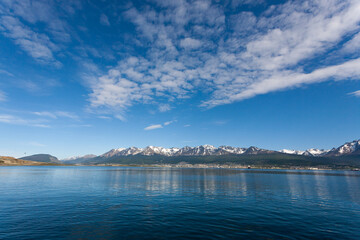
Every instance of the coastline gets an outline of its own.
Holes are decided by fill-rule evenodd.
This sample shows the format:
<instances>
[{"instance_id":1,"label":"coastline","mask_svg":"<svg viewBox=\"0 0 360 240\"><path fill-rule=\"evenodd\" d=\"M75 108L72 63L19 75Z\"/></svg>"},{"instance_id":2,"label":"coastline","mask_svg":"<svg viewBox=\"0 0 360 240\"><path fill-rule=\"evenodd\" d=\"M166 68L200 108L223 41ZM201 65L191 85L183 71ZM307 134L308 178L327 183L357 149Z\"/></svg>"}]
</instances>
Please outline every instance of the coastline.
<instances>
[{"instance_id":1,"label":"coastline","mask_svg":"<svg viewBox=\"0 0 360 240\"><path fill-rule=\"evenodd\" d=\"M0 167L23 166L40 166L63 167L95 167L130 167L153 168L155 167L160 168L180 168L211 169L238 169L242 170L246 169L261 170L297 170L322 171L326 170L339 171L360 171L360 168L348 166L333 168L329 166L314 167L298 166L274 166L252 165L228 164L191 164L187 163L175 164L118 164L114 163L98 164L86 164L88 165L80 164L63 164L47 163L37 162L23 161L20 163L0 163Z\"/></svg>"},{"instance_id":2,"label":"coastline","mask_svg":"<svg viewBox=\"0 0 360 240\"><path fill-rule=\"evenodd\" d=\"M345 168L315 167L291 167L273 166L269 166L247 165L248 166L241 165L219 164L97 164L95 165L70 165L73 166L94 166L117 167L144 167L144 168L148 167L171 168L193 168L202 169L200 168L209 169L240 169L273 170L310 170L314 171L321 170L331 170L336 171L334 170L344 171L348 170L349 171L360 171L360 168Z\"/></svg>"}]
</instances>

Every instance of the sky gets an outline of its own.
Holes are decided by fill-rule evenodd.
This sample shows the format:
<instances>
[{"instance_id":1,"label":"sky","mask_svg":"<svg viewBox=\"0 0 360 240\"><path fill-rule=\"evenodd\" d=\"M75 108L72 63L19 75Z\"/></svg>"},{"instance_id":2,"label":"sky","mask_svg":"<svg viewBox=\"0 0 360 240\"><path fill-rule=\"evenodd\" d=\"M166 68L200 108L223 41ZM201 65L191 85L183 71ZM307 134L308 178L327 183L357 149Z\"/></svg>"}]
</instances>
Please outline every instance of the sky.
<instances>
[{"instance_id":1,"label":"sky","mask_svg":"<svg viewBox=\"0 0 360 240\"><path fill-rule=\"evenodd\" d=\"M188 0L165 1L157 0L132 1L88 0L0 0L0 155L20 157L40 153L52 154L60 159L76 155L94 154L98 155L115 148L135 146L140 147L153 146L172 147L195 146L206 144L244 147L255 146L272 150L289 149L303 150L309 148L329 149L360 137L360 0L316 0L306 1L226 0L222 1Z\"/></svg>"}]
</instances>

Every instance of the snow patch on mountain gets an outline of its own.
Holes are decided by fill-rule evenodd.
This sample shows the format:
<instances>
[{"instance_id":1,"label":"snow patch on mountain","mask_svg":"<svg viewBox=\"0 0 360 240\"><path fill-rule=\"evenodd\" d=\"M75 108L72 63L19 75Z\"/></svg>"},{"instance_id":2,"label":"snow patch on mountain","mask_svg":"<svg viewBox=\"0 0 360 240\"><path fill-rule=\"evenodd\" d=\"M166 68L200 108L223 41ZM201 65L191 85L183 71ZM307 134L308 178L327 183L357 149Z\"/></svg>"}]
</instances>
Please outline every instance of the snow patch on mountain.
<instances>
[{"instance_id":1,"label":"snow patch on mountain","mask_svg":"<svg viewBox=\"0 0 360 240\"><path fill-rule=\"evenodd\" d=\"M355 140L351 142L348 142L337 148L334 148L326 155L333 156L348 155L358 153L360 153L360 140Z\"/></svg>"},{"instance_id":2,"label":"snow patch on mountain","mask_svg":"<svg viewBox=\"0 0 360 240\"><path fill-rule=\"evenodd\" d=\"M300 155L304 154L305 151L298 150L294 150L282 149L283 150L279 150L279 152L287 154Z\"/></svg>"},{"instance_id":3,"label":"snow patch on mountain","mask_svg":"<svg viewBox=\"0 0 360 240\"><path fill-rule=\"evenodd\" d=\"M171 157L174 156L194 156L227 155L231 154L235 155L246 154L250 155L263 154L271 154L277 152L269 150L262 149L252 146L248 148L225 146L215 147L211 145L202 145L194 147L186 146L182 148L169 148L150 146L143 148L132 147L126 148L119 148L113 149L99 156L101 158L107 158L125 156L143 155L148 156L158 155ZM360 140L354 140L356 141L349 142L337 148L333 148L332 150L327 150L311 148L304 151L284 149L277 151L281 153L289 154L320 157L321 156L338 156L352 154L360 154ZM63 161L70 161L95 158L95 155L86 155L81 157L79 156L63 159Z\"/></svg>"},{"instance_id":4,"label":"snow patch on mountain","mask_svg":"<svg viewBox=\"0 0 360 240\"><path fill-rule=\"evenodd\" d=\"M322 156L329 152L329 150L317 149L312 148L304 151L298 150L293 150L283 149L279 151L279 152L287 154L299 155L310 156Z\"/></svg>"},{"instance_id":5,"label":"snow patch on mountain","mask_svg":"<svg viewBox=\"0 0 360 240\"><path fill-rule=\"evenodd\" d=\"M74 156L63 159L60 160L62 161L71 161L81 159L89 159L97 157L96 155L92 154L86 154L88 155L80 156Z\"/></svg>"}]
</instances>

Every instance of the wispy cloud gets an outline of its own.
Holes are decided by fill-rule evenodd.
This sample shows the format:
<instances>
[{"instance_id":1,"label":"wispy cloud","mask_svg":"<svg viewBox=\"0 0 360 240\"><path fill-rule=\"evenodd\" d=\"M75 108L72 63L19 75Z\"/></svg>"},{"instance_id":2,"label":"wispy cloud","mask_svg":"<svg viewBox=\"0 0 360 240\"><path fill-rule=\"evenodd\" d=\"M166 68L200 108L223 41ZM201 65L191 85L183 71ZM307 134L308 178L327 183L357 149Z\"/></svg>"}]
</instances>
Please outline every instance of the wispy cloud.
<instances>
[{"instance_id":1,"label":"wispy cloud","mask_svg":"<svg viewBox=\"0 0 360 240\"><path fill-rule=\"evenodd\" d=\"M169 104L160 104L159 107L159 111L162 112L166 112L171 110L171 108Z\"/></svg>"},{"instance_id":2,"label":"wispy cloud","mask_svg":"<svg viewBox=\"0 0 360 240\"><path fill-rule=\"evenodd\" d=\"M56 111L55 114L59 117L69 118L75 120L79 120L79 116L73 113L62 111Z\"/></svg>"},{"instance_id":3,"label":"wispy cloud","mask_svg":"<svg viewBox=\"0 0 360 240\"><path fill-rule=\"evenodd\" d=\"M151 125L147 127L144 128L144 130L152 130L156 129L163 128L162 124L154 124L156 125Z\"/></svg>"},{"instance_id":4,"label":"wispy cloud","mask_svg":"<svg viewBox=\"0 0 360 240\"><path fill-rule=\"evenodd\" d=\"M38 116L47 117L49 117L55 119L57 118L56 114L49 112L43 111L45 112L34 112L32 113Z\"/></svg>"},{"instance_id":5,"label":"wispy cloud","mask_svg":"<svg viewBox=\"0 0 360 240\"><path fill-rule=\"evenodd\" d=\"M33 31L27 26L23 24L20 20L12 16L2 16L0 19L0 29L4 35L10 38L26 52L35 59L41 63L52 64L60 68L61 63L54 58L53 51L56 51L57 49L56 45L44 34L40 34Z\"/></svg>"},{"instance_id":6,"label":"wispy cloud","mask_svg":"<svg viewBox=\"0 0 360 240\"><path fill-rule=\"evenodd\" d=\"M202 44L203 43L199 40L191 38L185 38L180 41L180 46L186 49L195 49L199 48Z\"/></svg>"},{"instance_id":7,"label":"wispy cloud","mask_svg":"<svg viewBox=\"0 0 360 240\"><path fill-rule=\"evenodd\" d=\"M43 111L39 112L31 112L34 114L38 116L45 117L47 117L55 119L63 117L64 118L69 118L75 120L79 120L79 116L73 113L62 111L58 111L50 112L46 111Z\"/></svg>"},{"instance_id":8,"label":"wispy cloud","mask_svg":"<svg viewBox=\"0 0 360 240\"><path fill-rule=\"evenodd\" d=\"M107 119L108 120L113 119L111 117L107 116L98 116L98 118L103 119Z\"/></svg>"},{"instance_id":9,"label":"wispy cloud","mask_svg":"<svg viewBox=\"0 0 360 240\"><path fill-rule=\"evenodd\" d=\"M106 26L110 26L110 23L107 16L105 14L101 14L100 18L100 22L101 24Z\"/></svg>"},{"instance_id":10,"label":"wispy cloud","mask_svg":"<svg viewBox=\"0 0 360 240\"><path fill-rule=\"evenodd\" d=\"M177 121L174 120L172 121L168 121L164 123L164 127L165 126L169 125Z\"/></svg>"},{"instance_id":11,"label":"wispy cloud","mask_svg":"<svg viewBox=\"0 0 360 240\"><path fill-rule=\"evenodd\" d=\"M0 92L0 103L2 101L6 101L7 98L6 97L5 93L1 91Z\"/></svg>"},{"instance_id":12,"label":"wispy cloud","mask_svg":"<svg viewBox=\"0 0 360 240\"><path fill-rule=\"evenodd\" d=\"M360 97L360 90L357 91L349 93L349 95L354 95L352 96Z\"/></svg>"},{"instance_id":13,"label":"wispy cloud","mask_svg":"<svg viewBox=\"0 0 360 240\"><path fill-rule=\"evenodd\" d=\"M206 1L155 1L156 6L150 5L140 9L132 7L123 14L135 27L137 32L133 39L146 50L145 55L138 54L125 58L107 72L92 82L89 98L92 108L126 109L134 104L155 103L165 100L180 100L191 96L195 92L205 92L207 97L200 105L209 108L219 105L232 103L271 92L299 87L303 85L326 81L355 79L360 77L360 57L354 53L360 51L360 45L358 40L360 17L360 2L351 0L314 1L310 4L305 4L301 1L291 1L271 6L264 12L256 16L250 12L242 12L234 14L225 14L226 7ZM331 61L327 52L344 56L342 60ZM251 1L233 1L231 6L247 5ZM322 57L323 61L316 61L317 57ZM263 0L256 4L266 4Z\"/></svg>"},{"instance_id":14,"label":"wispy cloud","mask_svg":"<svg viewBox=\"0 0 360 240\"><path fill-rule=\"evenodd\" d=\"M49 128L50 126L46 124L41 120L30 120L12 115L2 114L0 116L0 123L12 124L16 125L20 125L36 127L45 128Z\"/></svg>"},{"instance_id":15,"label":"wispy cloud","mask_svg":"<svg viewBox=\"0 0 360 240\"><path fill-rule=\"evenodd\" d=\"M5 70L1 69L0 70L0 74L8 75L8 76L12 77L15 76L11 73Z\"/></svg>"},{"instance_id":16,"label":"wispy cloud","mask_svg":"<svg viewBox=\"0 0 360 240\"><path fill-rule=\"evenodd\" d=\"M112 15L98 14L98 22L105 26L115 26L118 22L110 22L108 17L117 15L134 29L121 36L121 44L114 42L104 49L91 45L81 38L84 32L78 34L66 20L84 5L78 0L61 2L36 0L32 1L13 0L0 2L0 33L10 39L24 51L38 62L61 67L60 61L64 55L70 55L84 65L82 76L90 90L88 97L89 104L88 108L100 114L108 114L124 121L127 109L136 104L153 104L162 112L170 111L171 107L163 102L180 102L197 94L202 97L200 107L208 108L243 100L272 92L289 89L324 81L358 79L360 74L356 69L360 69L360 2L355 0L315 0L310 3L299 1L284 1L280 4L271 5L262 0L233 0L222 2L198 0L158 1L146 1L140 6L130 3L123 9L116 9ZM23 80L16 83L32 91L39 91L42 85L32 80ZM240 5L260 5L266 10L262 12L241 11ZM96 58L110 60L106 67L96 66ZM75 51L71 54L64 50L70 46ZM329 57L329 53L340 57L335 60ZM119 55L121 60L115 61ZM0 74L8 74L0 70Z\"/></svg>"},{"instance_id":17,"label":"wispy cloud","mask_svg":"<svg viewBox=\"0 0 360 240\"><path fill-rule=\"evenodd\" d=\"M71 27L66 20L66 16L70 16L74 14L76 10L81 8L81 2L77 0L60 2L54 1L32 0L34 1L13 0L11 1L0 1L0 8L1 15L0 22L0 33L13 40L15 44L19 45L21 49L32 57L38 62L51 65L57 67L61 67L62 65L55 55L59 54L59 50L72 41L71 31ZM32 27L36 24L36 28Z\"/></svg>"},{"instance_id":18,"label":"wispy cloud","mask_svg":"<svg viewBox=\"0 0 360 240\"><path fill-rule=\"evenodd\" d=\"M157 124L149 125L149 126L144 128L144 130L152 130L161 128L165 128L164 127L169 125L177 121L175 120L171 121L164 122L163 124Z\"/></svg>"}]
</instances>

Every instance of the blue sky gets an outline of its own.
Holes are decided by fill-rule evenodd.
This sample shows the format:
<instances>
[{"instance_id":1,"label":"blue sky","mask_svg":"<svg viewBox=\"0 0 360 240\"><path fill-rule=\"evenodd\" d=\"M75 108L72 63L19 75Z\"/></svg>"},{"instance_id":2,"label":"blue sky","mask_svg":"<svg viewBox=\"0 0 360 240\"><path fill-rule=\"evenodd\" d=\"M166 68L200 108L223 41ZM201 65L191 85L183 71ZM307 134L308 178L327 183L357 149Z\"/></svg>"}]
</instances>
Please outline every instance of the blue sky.
<instances>
[{"instance_id":1,"label":"blue sky","mask_svg":"<svg viewBox=\"0 0 360 240\"><path fill-rule=\"evenodd\" d=\"M73 155L101 154L113 148L134 146L143 147L150 145L169 147L195 146L205 144L247 147L252 145L275 150L284 148L301 150L314 147L327 149L360 138L360 26L360 4L359 0L269 1L262 0L192 1L181 0L171 1L149 0L145 1L37 0L0 0L0 155L23 156L38 153L50 153L62 159Z\"/></svg>"}]
</instances>

